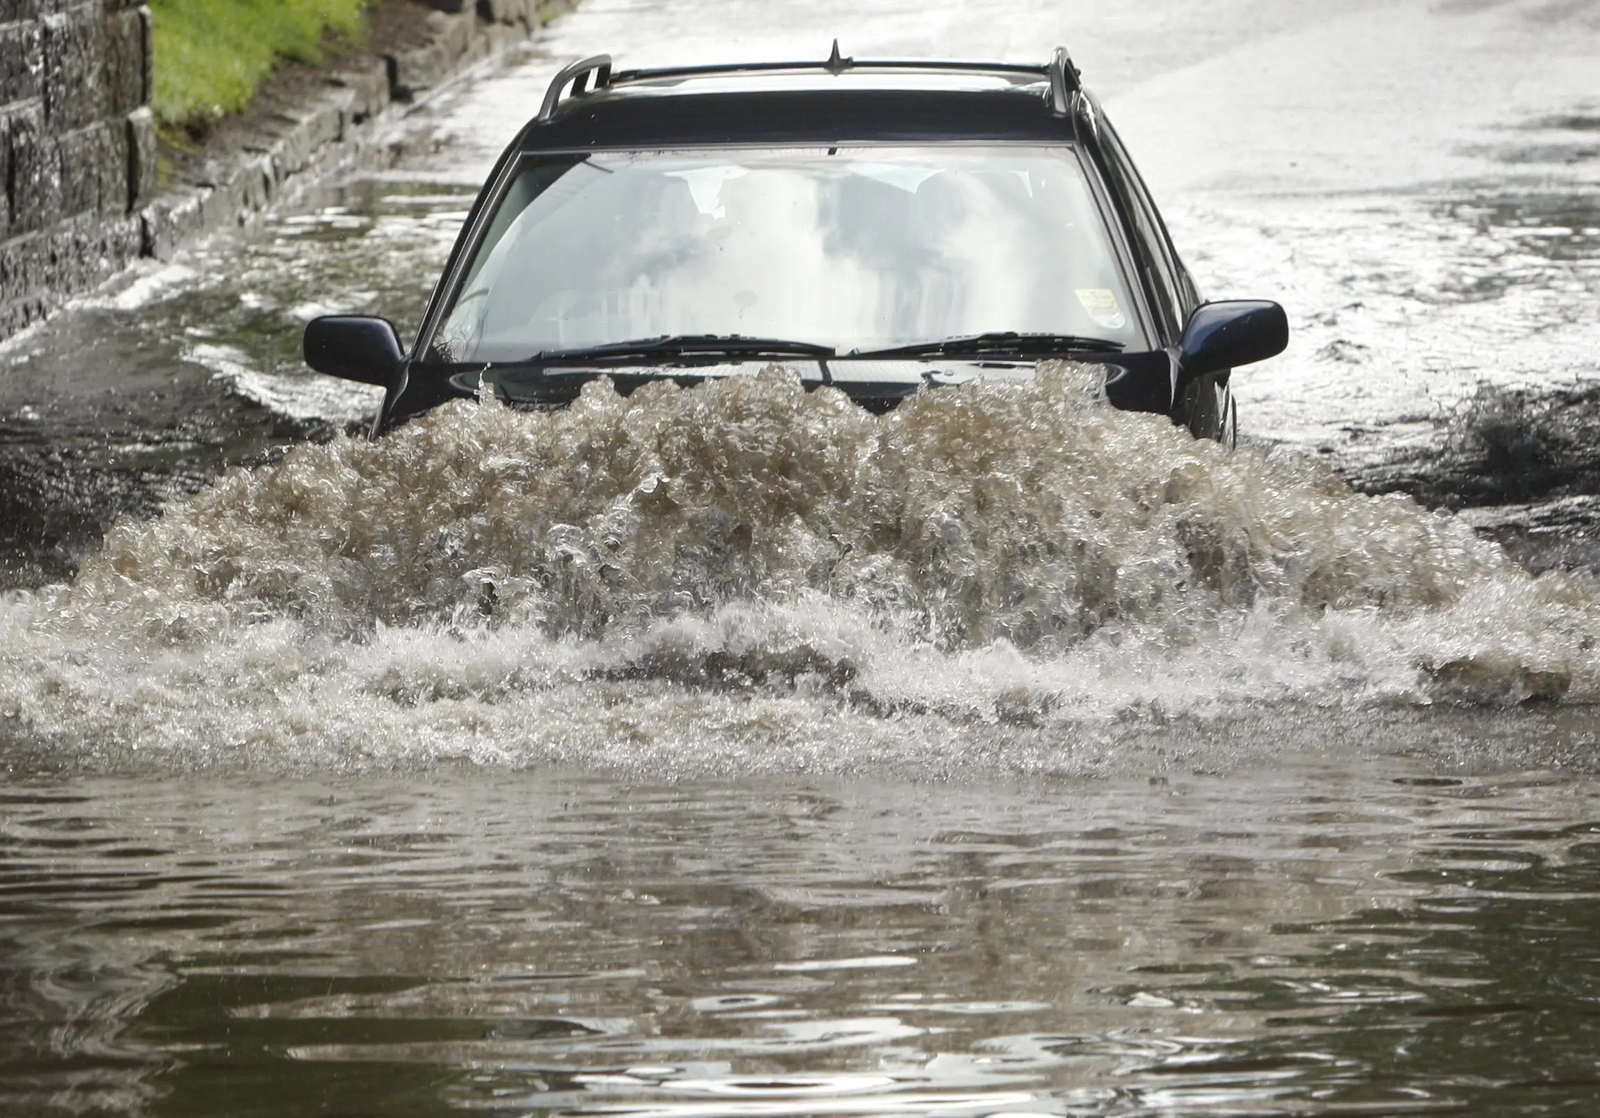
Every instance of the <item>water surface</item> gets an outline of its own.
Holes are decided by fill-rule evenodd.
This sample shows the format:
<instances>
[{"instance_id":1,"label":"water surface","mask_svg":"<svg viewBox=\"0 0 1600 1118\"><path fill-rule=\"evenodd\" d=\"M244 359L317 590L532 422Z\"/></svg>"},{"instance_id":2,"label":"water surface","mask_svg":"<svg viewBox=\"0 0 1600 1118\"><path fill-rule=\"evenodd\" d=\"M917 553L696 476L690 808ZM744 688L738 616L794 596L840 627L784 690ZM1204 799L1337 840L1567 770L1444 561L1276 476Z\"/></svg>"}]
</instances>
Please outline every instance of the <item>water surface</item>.
<instances>
[{"instance_id":1,"label":"water surface","mask_svg":"<svg viewBox=\"0 0 1600 1118\"><path fill-rule=\"evenodd\" d=\"M1592 778L1537 774L1443 778L1402 759L1337 756L1226 777L1177 772L1165 777L951 787L862 780L748 780L666 784L549 772L491 779L445 772L412 781L35 780L10 786L0 810L4 1022L0 1107L13 1114L642 1114L670 1116L855 1114L1054 1115L1581 1113L1596 1096L1600 791Z\"/></svg>"},{"instance_id":2,"label":"water surface","mask_svg":"<svg viewBox=\"0 0 1600 1118\"><path fill-rule=\"evenodd\" d=\"M999 0L936 12L902 3L707 4L591 0L538 50L410 110L394 168L334 184L251 235L143 269L0 352L1 580L0 680L0 1111L29 1115L448 1114L828 1115L1589 1114L1596 1085L1600 592L1593 569L1596 256L1593 4L1084 4ZM563 61L607 49L626 63L822 56L836 34L847 52L1041 58L1066 40L1130 142L1208 295L1282 298L1299 339L1283 359L1238 376L1246 445L1234 455L1103 404L1092 369L1056 367L1030 385L967 385L873 418L777 369L693 392L591 393L559 416L459 404L376 444L351 437L373 400L299 366L298 331L318 312L383 313L412 328L478 180Z\"/></svg>"}]
</instances>

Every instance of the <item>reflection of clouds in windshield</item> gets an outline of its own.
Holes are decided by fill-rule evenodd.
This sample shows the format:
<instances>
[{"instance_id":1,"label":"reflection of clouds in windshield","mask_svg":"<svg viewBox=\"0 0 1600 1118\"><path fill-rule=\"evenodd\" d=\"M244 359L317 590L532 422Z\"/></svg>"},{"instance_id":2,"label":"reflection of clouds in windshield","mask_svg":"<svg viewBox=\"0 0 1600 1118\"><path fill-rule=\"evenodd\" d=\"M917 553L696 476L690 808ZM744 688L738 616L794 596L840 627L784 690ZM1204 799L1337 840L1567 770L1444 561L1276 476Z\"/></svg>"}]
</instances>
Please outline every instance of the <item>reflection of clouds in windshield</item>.
<instances>
[{"instance_id":1,"label":"reflection of clouds in windshield","mask_svg":"<svg viewBox=\"0 0 1600 1118\"><path fill-rule=\"evenodd\" d=\"M1069 152L932 151L873 151L868 159L793 152L708 153L702 163L691 153L595 157L528 201L450 316L444 333L455 360L516 360L538 352L670 334L746 334L825 342L849 349L996 330L1107 334L1087 321L1072 292L1085 287L1123 290L1081 172ZM1128 325L1113 340L1133 341L1136 331Z\"/></svg>"},{"instance_id":2,"label":"reflection of clouds in windshield","mask_svg":"<svg viewBox=\"0 0 1600 1118\"><path fill-rule=\"evenodd\" d=\"M676 212L656 213L657 220L641 231L637 248L640 255L633 276L618 274L625 263L614 260L600 284L612 293L596 314L564 323L563 345L583 345L611 338L683 333L781 334L798 338L827 337L857 321L881 281L852 262L831 257L818 235L818 183L799 176L764 170L735 182L725 176L715 208L732 215L718 220L698 210L691 221ZM805 333L794 330L796 319L808 323ZM829 277L827 286L816 285L821 275Z\"/></svg>"},{"instance_id":3,"label":"reflection of clouds in windshield","mask_svg":"<svg viewBox=\"0 0 1600 1118\"><path fill-rule=\"evenodd\" d=\"M726 216L726 209L719 200L723 183L730 179L742 177L750 172L745 167L730 165L722 165L665 172L668 178L680 178L688 183L695 205L701 214L720 220Z\"/></svg>"},{"instance_id":4,"label":"reflection of clouds in windshield","mask_svg":"<svg viewBox=\"0 0 1600 1118\"><path fill-rule=\"evenodd\" d=\"M822 199L829 181L781 170L759 169L747 178L726 184L722 193L732 218L714 229L708 253L690 263L676 280L689 290L704 293L702 306L684 308L691 314L700 311L716 323L715 332L735 332L827 341L859 331L881 297L882 276L855 261L832 253L820 231L824 228Z\"/></svg>"},{"instance_id":5,"label":"reflection of clouds in windshield","mask_svg":"<svg viewBox=\"0 0 1600 1118\"><path fill-rule=\"evenodd\" d=\"M961 215L944 229L941 244L946 258L959 262L959 276L982 278L982 282L961 284L960 332L1012 329L1024 332L1059 330L1063 306L1070 295L1060 280L1083 251L1073 251L1059 226L1041 230L1027 220L1026 189L1011 175L954 178L950 185L957 195Z\"/></svg>"},{"instance_id":6,"label":"reflection of clouds in windshield","mask_svg":"<svg viewBox=\"0 0 1600 1118\"><path fill-rule=\"evenodd\" d=\"M848 164L848 171L896 187L913 195L923 182L937 173L937 169L920 166L866 161L853 161Z\"/></svg>"}]
</instances>

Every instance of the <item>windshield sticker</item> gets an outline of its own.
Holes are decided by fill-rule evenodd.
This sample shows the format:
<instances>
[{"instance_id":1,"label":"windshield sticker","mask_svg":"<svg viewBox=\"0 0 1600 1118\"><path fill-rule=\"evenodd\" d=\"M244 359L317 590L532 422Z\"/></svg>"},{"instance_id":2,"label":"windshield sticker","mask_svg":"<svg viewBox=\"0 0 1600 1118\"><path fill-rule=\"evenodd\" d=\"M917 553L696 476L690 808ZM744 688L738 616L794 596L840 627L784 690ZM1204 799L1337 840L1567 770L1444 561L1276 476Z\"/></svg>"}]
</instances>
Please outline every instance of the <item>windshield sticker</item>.
<instances>
[{"instance_id":1,"label":"windshield sticker","mask_svg":"<svg viewBox=\"0 0 1600 1118\"><path fill-rule=\"evenodd\" d=\"M1098 325L1107 329L1120 329L1126 325L1127 319L1120 307L1115 293L1111 289L1101 288L1075 289L1076 297L1090 318Z\"/></svg>"}]
</instances>

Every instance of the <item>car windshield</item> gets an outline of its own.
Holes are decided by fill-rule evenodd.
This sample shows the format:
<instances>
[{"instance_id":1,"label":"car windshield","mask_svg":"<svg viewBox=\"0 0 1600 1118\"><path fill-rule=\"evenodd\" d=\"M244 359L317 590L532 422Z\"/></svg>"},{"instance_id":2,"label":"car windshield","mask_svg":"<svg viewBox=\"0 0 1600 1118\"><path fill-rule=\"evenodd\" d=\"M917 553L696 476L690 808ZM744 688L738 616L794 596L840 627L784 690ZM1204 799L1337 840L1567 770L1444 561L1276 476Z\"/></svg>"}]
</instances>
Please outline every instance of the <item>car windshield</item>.
<instances>
[{"instance_id":1,"label":"car windshield","mask_svg":"<svg viewBox=\"0 0 1600 1118\"><path fill-rule=\"evenodd\" d=\"M547 156L525 159L497 208L431 344L431 358L449 362L515 362L551 354L667 337L772 339L831 348L842 355L990 334L1063 335L1137 349L1142 338L1105 228L1073 148L908 146L769 150L727 149Z\"/></svg>"}]
</instances>

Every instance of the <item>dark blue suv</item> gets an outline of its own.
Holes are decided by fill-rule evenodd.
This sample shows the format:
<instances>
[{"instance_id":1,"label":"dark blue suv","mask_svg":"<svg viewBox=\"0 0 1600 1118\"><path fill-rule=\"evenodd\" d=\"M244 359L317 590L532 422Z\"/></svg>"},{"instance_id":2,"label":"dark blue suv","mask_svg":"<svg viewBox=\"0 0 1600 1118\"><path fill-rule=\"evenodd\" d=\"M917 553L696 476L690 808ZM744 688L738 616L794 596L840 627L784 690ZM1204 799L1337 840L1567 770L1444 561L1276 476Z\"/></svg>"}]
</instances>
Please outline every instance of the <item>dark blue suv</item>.
<instances>
[{"instance_id":1,"label":"dark blue suv","mask_svg":"<svg viewBox=\"0 0 1600 1118\"><path fill-rule=\"evenodd\" d=\"M689 383L781 363L794 368L807 386L832 385L870 409L885 410L912 393L977 377L1027 377L1040 359L1061 357L1105 363L1110 402L1126 409L1166 414L1201 437L1232 442L1236 428L1230 369L1278 354L1288 341L1285 314L1274 302L1203 303L1125 149L1063 49L1045 66L841 58L837 45L828 61L617 71L605 55L570 65L557 76L539 112L503 154L469 214L409 355L385 320L336 315L309 324L303 349L312 369L386 388L376 433L452 398L489 391L519 407L562 407L589 381L605 375L624 393L655 377Z\"/></svg>"}]
</instances>

